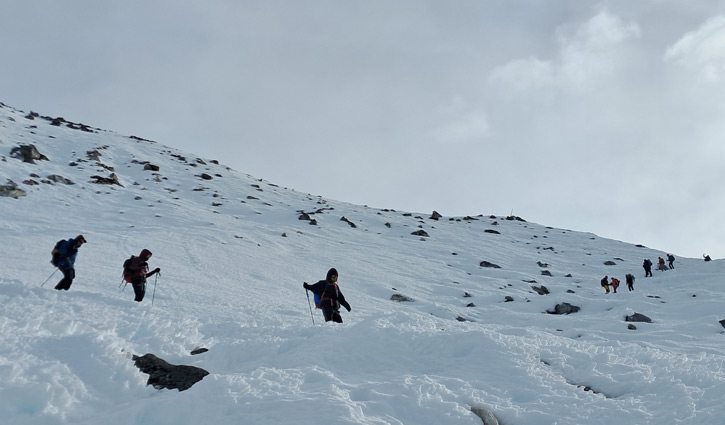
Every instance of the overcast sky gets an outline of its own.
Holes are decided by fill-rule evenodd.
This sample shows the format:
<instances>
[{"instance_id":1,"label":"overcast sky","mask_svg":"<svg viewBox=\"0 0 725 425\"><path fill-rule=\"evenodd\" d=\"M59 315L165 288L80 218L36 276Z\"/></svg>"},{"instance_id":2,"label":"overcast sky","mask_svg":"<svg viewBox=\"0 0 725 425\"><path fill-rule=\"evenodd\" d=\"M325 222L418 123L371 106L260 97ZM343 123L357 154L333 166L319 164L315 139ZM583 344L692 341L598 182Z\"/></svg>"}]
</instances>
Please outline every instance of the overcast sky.
<instances>
[{"instance_id":1,"label":"overcast sky","mask_svg":"<svg viewBox=\"0 0 725 425\"><path fill-rule=\"evenodd\" d=\"M276 1L210 0L201 1L1 0L0 5L0 102L21 109L158 141L298 191L368 206L446 215L513 214L544 225L586 231L691 257L725 257L725 229L717 225L725 216L725 0L557 1L457 0Z\"/></svg>"}]
</instances>

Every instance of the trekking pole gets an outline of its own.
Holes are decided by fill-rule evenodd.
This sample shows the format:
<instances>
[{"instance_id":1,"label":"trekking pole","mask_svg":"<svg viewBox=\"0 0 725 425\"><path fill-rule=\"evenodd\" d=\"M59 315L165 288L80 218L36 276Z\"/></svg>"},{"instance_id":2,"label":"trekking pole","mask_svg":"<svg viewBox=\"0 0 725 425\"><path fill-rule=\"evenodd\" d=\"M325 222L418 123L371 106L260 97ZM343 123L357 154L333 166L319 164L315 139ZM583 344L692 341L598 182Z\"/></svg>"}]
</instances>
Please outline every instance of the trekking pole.
<instances>
[{"instance_id":1,"label":"trekking pole","mask_svg":"<svg viewBox=\"0 0 725 425\"><path fill-rule=\"evenodd\" d=\"M160 274L160 272L157 272L155 278L154 286L154 290L152 296L152 307L154 302L155 297L155 293L156 285L158 277Z\"/></svg>"},{"instance_id":2,"label":"trekking pole","mask_svg":"<svg viewBox=\"0 0 725 425\"><path fill-rule=\"evenodd\" d=\"M126 280L122 278L122 280L118 287L121 288L121 286L123 286L122 291L125 290L126 285L125 287L124 283L128 283L125 281Z\"/></svg>"},{"instance_id":3,"label":"trekking pole","mask_svg":"<svg viewBox=\"0 0 725 425\"><path fill-rule=\"evenodd\" d=\"M43 287L45 283L47 283L48 279L49 281L50 279L58 270L57 266L54 271L40 286Z\"/></svg>"},{"instance_id":4,"label":"trekking pole","mask_svg":"<svg viewBox=\"0 0 725 425\"><path fill-rule=\"evenodd\" d=\"M308 302L308 307L309 307L312 320L313 326L315 325L314 320L314 315L313 315L310 301L309 294L309 290L305 289L306 291L307 298Z\"/></svg>"}]
</instances>

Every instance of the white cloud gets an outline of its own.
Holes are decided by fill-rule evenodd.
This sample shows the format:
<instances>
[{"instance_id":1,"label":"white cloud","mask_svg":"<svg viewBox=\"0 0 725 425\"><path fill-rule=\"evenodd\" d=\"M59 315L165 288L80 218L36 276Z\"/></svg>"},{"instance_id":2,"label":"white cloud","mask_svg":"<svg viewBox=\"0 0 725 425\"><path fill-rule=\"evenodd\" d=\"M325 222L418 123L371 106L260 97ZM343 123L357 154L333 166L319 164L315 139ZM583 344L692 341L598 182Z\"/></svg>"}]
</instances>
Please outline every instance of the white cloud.
<instances>
[{"instance_id":1,"label":"white cloud","mask_svg":"<svg viewBox=\"0 0 725 425\"><path fill-rule=\"evenodd\" d=\"M635 23L630 23L602 8L599 13L572 31L568 26L560 27L557 35L559 50L558 56L547 60L536 58L517 59L493 70L490 81L505 83L516 89L524 90L533 88L554 86L586 89L590 85L610 75L615 75L619 65L626 64L627 49L622 48L626 43L641 36L639 26Z\"/></svg>"},{"instance_id":2,"label":"white cloud","mask_svg":"<svg viewBox=\"0 0 725 425\"><path fill-rule=\"evenodd\" d=\"M698 29L688 33L667 49L664 59L666 61L678 63L693 72L700 75L708 81L714 82L725 81L725 16L718 16L708 20Z\"/></svg>"}]
</instances>

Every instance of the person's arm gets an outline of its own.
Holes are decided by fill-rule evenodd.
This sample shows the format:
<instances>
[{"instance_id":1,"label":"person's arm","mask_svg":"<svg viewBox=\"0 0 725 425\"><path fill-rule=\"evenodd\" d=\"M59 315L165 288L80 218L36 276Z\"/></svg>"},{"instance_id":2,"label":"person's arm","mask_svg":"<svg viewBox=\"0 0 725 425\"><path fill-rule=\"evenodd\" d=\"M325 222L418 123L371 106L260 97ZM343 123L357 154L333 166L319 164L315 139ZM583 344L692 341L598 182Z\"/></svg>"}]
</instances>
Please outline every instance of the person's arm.
<instances>
[{"instance_id":1,"label":"person's arm","mask_svg":"<svg viewBox=\"0 0 725 425\"><path fill-rule=\"evenodd\" d=\"M157 267L157 268L150 272L146 274L146 278L153 276L155 274L160 272L160 268Z\"/></svg>"},{"instance_id":2,"label":"person's arm","mask_svg":"<svg viewBox=\"0 0 725 425\"><path fill-rule=\"evenodd\" d=\"M340 304L341 305L346 308L349 313L351 311L351 307L347 301L346 301L344 296L340 291L338 294L338 300Z\"/></svg>"}]
</instances>

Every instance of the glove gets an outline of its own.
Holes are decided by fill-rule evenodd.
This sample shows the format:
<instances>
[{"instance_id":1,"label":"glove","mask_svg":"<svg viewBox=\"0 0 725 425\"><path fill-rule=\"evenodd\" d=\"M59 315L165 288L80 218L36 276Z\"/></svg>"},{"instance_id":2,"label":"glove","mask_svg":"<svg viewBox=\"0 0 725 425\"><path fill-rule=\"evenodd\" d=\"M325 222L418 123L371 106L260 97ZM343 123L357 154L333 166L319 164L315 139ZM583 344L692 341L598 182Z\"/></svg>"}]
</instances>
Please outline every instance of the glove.
<instances>
[{"instance_id":1,"label":"glove","mask_svg":"<svg viewBox=\"0 0 725 425\"><path fill-rule=\"evenodd\" d=\"M349 305L344 307L346 308L348 312L351 312L351 308Z\"/></svg>"},{"instance_id":2,"label":"glove","mask_svg":"<svg viewBox=\"0 0 725 425\"><path fill-rule=\"evenodd\" d=\"M308 289L309 289L309 285L305 282L303 282L303 288Z\"/></svg>"},{"instance_id":3,"label":"glove","mask_svg":"<svg viewBox=\"0 0 725 425\"><path fill-rule=\"evenodd\" d=\"M156 273L160 273L160 268L157 267L153 272Z\"/></svg>"}]
</instances>

